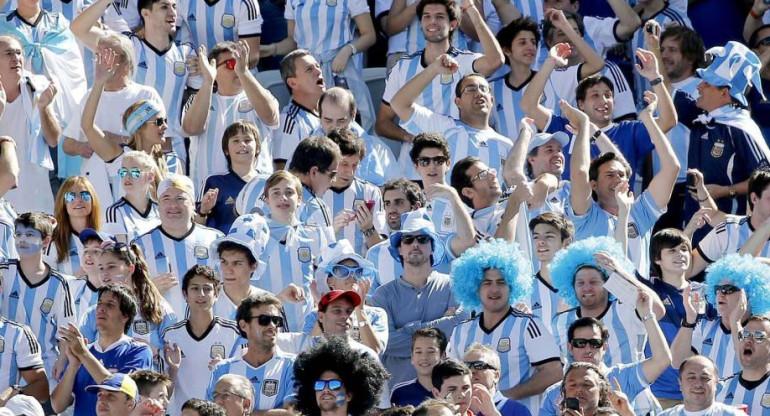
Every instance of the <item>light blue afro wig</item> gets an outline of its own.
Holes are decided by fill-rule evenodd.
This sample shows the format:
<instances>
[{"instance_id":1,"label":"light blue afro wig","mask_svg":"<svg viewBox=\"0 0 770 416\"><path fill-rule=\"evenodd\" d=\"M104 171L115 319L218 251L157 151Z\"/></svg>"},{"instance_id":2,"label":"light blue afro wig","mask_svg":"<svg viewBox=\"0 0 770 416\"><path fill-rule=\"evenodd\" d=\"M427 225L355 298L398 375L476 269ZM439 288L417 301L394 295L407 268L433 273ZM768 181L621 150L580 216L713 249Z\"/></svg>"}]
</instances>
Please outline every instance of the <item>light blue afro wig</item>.
<instances>
[{"instance_id":1,"label":"light blue afro wig","mask_svg":"<svg viewBox=\"0 0 770 416\"><path fill-rule=\"evenodd\" d=\"M709 266L706 270L706 296L709 303L716 304L715 286L724 281L743 289L746 293L750 313L756 315L770 313L770 267L747 254L743 255L734 253L723 257Z\"/></svg>"},{"instance_id":2,"label":"light blue afro wig","mask_svg":"<svg viewBox=\"0 0 770 416\"><path fill-rule=\"evenodd\" d=\"M467 250L457 259L453 263L451 270L451 279L454 295L465 308L480 311L483 307L478 293L486 269L499 269L509 289L509 303L512 305L523 300L530 295L533 281L531 265L529 261L520 250L518 244L499 239L494 239L489 241L482 241L477 245Z\"/></svg>"},{"instance_id":3,"label":"light blue afro wig","mask_svg":"<svg viewBox=\"0 0 770 416\"><path fill-rule=\"evenodd\" d=\"M574 288L574 280L576 272L582 267L589 266L597 269L608 278L610 273L602 267L598 266L594 259L594 255L600 251L608 252L620 265L622 269L632 276L635 269L632 263L626 257L620 244L610 237L603 236L601 237L592 237L572 243L566 248L558 251L550 264L550 272L554 286L558 291L559 296L571 307L575 307L579 305Z\"/></svg>"}]
</instances>

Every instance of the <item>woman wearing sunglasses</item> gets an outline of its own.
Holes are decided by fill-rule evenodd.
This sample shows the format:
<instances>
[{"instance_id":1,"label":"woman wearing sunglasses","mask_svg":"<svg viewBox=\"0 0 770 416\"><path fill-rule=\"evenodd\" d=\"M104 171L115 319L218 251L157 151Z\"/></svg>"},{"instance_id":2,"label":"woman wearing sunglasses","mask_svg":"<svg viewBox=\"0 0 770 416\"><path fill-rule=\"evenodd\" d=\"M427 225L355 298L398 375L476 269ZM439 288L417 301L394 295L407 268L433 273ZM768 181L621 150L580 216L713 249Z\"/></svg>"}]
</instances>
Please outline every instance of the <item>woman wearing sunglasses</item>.
<instances>
[{"instance_id":1,"label":"woman wearing sunglasses","mask_svg":"<svg viewBox=\"0 0 770 416\"><path fill-rule=\"evenodd\" d=\"M138 307L138 312L127 334L136 340L149 345L152 349L155 370L162 371L164 362L158 353L163 347L161 335L165 329L177 322L177 317L151 280L148 267L141 250L138 245L134 244L115 243L114 241L106 241L101 246L102 252L98 260L101 279L103 285L116 284L124 287L130 291L136 299ZM97 325L96 306L92 306L86 311L80 330L84 337L92 341L97 335Z\"/></svg>"},{"instance_id":2,"label":"woman wearing sunglasses","mask_svg":"<svg viewBox=\"0 0 770 416\"><path fill-rule=\"evenodd\" d=\"M79 233L88 228L99 231L102 225L101 210L98 198L93 187L88 179L83 176L75 176L67 179L60 187L55 202L54 215L57 222L53 232L52 241L45 254L45 261L53 266L61 273L73 276L81 276L86 275L80 266L83 247L78 237Z\"/></svg>"},{"instance_id":3,"label":"woman wearing sunglasses","mask_svg":"<svg viewBox=\"0 0 770 416\"><path fill-rule=\"evenodd\" d=\"M362 299L366 299L366 295L376 274L373 264L356 253L348 240L343 239L329 245L323 249L318 267L318 286L322 293L313 293L314 297L320 299L320 295L329 290L355 291ZM366 305L363 301L355 310L351 316L352 324L350 335L353 339L367 346L379 354L383 352L387 344L389 331L388 326L387 315L384 309ZM303 332L316 336L322 335L322 330L318 322L318 311L314 310L306 316Z\"/></svg>"},{"instance_id":4,"label":"woman wearing sunglasses","mask_svg":"<svg viewBox=\"0 0 770 416\"><path fill-rule=\"evenodd\" d=\"M287 171L279 170L266 180L264 195L271 214L267 217L270 237L260 259L266 263L265 271L261 278L255 283L257 287L273 293L280 293L292 283L302 288L305 294L309 294L313 277L313 270L323 247L327 245L326 234L322 228L314 224L300 223L297 219L297 209L301 201L302 185L298 178ZM284 305L289 331L299 332L304 324L305 317L311 310L315 301L309 295L297 303L288 303Z\"/></svg>"},{"instance_id":5,"label":"woman wearing sunglasses","mask_svg":"<svg viewBox=\"0 0 770 416\"><path fill-rule=\"evenodd\" d=\"M128 242L151 230L160 224L157 203L157 186L160 180L161 172L152 157L146 153L139 151L131 151L124 154L120 169L116 172L125 195L107 209L105 216L105 232L116 236L119 241Z\"/></svg>"},{"instance_id":6,"label":"woman wearing sunglasses","mask_svg":"<svg viewBox=\"0 0 770 416\"><path fill-rule=\"evenodd\" d=\"M198 198L196 222L218 229L224 233L228 232L236 217L233 205L243 187L253 178L257 176L256 161L262 150L261 137L257 125L247 121L238 120L229 126L225 130L221 140L221 150L226 160L227 172L211 175L205 178L205 182ZM267 174L260 177L266 178ZM195 158L195 153L191 153Z\"/></svg>"}]
</instances>

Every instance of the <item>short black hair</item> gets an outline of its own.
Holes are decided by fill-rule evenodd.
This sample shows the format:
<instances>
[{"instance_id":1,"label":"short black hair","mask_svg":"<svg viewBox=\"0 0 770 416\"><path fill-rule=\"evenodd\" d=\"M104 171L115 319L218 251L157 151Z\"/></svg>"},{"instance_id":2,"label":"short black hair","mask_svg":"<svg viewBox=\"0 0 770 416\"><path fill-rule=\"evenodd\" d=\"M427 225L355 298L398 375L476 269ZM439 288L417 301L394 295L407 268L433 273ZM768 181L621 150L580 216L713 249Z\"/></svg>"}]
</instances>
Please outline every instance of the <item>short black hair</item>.
<instances>
[{"instance_id":1,"label":"short black hair","mask_svg":"<svg viewBox=\"0 0 770 416\"><path fill-rule=\"evenodd\" d=\"M416 8L416 17L420 22L426 5L435 4L442 5L446 8L448 17L450 22L457 21L457 26L449 32L449 40L451 41L453 34L460 26L462 15L461 10L457 2L453 0L420 0Z\"/></svg>"},{"instance_id":2,"label":"short black hair","mask_svg":"<svg viewBox=\"0 0 770 416\"><path fill-rule=\"evenodd\" d=\"M421 152L427 148L432 148L439 149L445 157L451 160L451 152L447 141L443 134L435 132L424 132L417 135L412 143L412 148L409 153L412 163L416 165Z\"/></svg>"},{"instance_id":3,"label":"short black hair","mask_svg":"<svg viewBox=\"0 0 770 416\"><path fill-rule=\"evenodd\" d=\"M485 76L479 73L474 72L463 76L458 82L455 86L455 96L456 98L460 98L462 94L462 91L464 87L463 84L465 80L471 77L478 77L484 80L487 84L488 86L488 83Z\"/></svg>"},{"instance_id":4,"label":"short black hair","mask_svg":"<svg viewBox=\"0 0 770 416\"><path fill-rule=\"evenodd\" d=\"M692 65L691 69L693 72L697 69L706 67L705 54L705 48L703 40L699 33L692 29L686 26L675 25L668 27L661 33L660 40L660 46L667 39L674 39L679 41L679 49L684 59L692 61ZM764 28L768 28L770 25L764 25L757 30ZM749 45L754 45L750 41ZM756 30L754 33L758 33Z\"/></svg>"},{"instance_id":5,"label":"short black hair","mask_svg":"<svg viewBox=\"0 0 770 416\"><path fill-rule=\"evenodd\" d=\"M618 155L613 152L606 152L593 159L590 164L589 169L589 180L597 181L600 167L607 163L613 161L617 161L622 164L626 174L626 178L630 179L632 173L632 169L630 165L626 159L620 155Z\"/></svg>"},{"instance_id":6,"label":"short black hair","mask_svg":"<svg viewBox=\"0 0 770 416\"><path fill-rule=\"evenodd\" d=\"M213 402L208 401L200 399L193 398L186 401L182 406L181 410L186 410L188 409L197 412L199 416L227 416L226 410L221 406Z\"/></svg>"},{"instance_id":7,"label":"short black hair","mask_svg":"<svg viewBox=\"0 0 770 416\"><path fill-rule=\"evenodd\" d=\"M129 377L136 383L139 395L148 396L155 387L159 385L165 385L169 390L173 383L172 379L166 374L150 370L138 370L129 374Z\"/></svg>"},{"instance_id":8,"label":"short black hair","mask_svg":"<svg viewBox=\"0 0 770 416\"><path fill-rule=\"evenodd\" d=\"M27 212L19 215L14 222L14 227L18 230L19 225L39 231L44 239L52 236L55 227L51 216L41 212Z\"/></svg>"},{"instance_id":9,"label":"short black hair","mask_svg":"<svg viewBox=\"0 0 770 416\"><path fill-rule=\"evenodd\" d=\"M282 303L277 297L270 293L266 292L255 296L248 296L241 302L236 311L235 321L239 324L241 320L248 322L252 319L251 312L252 308L257 308L263 305L271 305L276 306L280 311L282 307ZM242 338L247 339L247 335L239 326L239 331Z\"/></svg>"},{"instance_id":10,"label":"short black hair","mask_svg":"<svg viewBox=\"0 0 770 416\"><path fill-rule=\"evenodd\" d=\"M576 88L576 102L585 101L588 89L597 85L603 83L608 86L608 87L614 96L614 83L607 77L600 73L587 77L579 82Z\"/></svg>"},{"instance_id":11,"label":"short black hair","mask_svg":"<svg viewBox=\"0 0 770 416\"><path fill-rule=\"evenodd\" d=\"M338 145L342 156L349 156L356 155L363 159L366 154L366 148L363 140L354 132L348 128L336 128L328 133L328 138Z\"/></svg>"},{"instance_id":12,"label":"short black hair","mask_svg":"<svg viewBox=\"0 0 770 416\"><path fill-rule=\"evenodd\" d=\"M418 338L426 338L433 339L437 342L441 355L445 354L448 344L448 340L444 332L437 328L421 328L412 334L411 346L413 350L415 343Z\"/></svg>"},{"instance_id":13,"label":"short black hair","mask_svg":"<svg viewBox=\"0 0 770 416\"><path fill-rule=\"evenodd\" d=\"M289 169L292 173L299 174L308 174L312 167L317 167L320 172L328 172L334 162L341 160L341 153L338 145L326 136L311 136L299 142L293 154Z\"/></svg>"},{"instance_id":14,"label":"short black hair","mask_svg":"<svg viewBox=\"0 0 770 416\"><path fill-rule=\"evenodd\" d=\"M221 257L222 253L226 251L233 251L241 253L245 255L250 266L257 264L258 260L256 259L248 248L240 244L236 243L232 241L222 241L217 248L217 255Z\"/></svg>"},{"instance_id":15,"label":"short black hair","mask_svg":"<svg viewBox=\"0 0 770 416\"><path fill-rule=\"evenodd\" d=\"M762 169L755 169L751 174L749 178L748 185L748 200L749 208L754 209L754 204L751 200L751 194L753 193L757 195L757 198L761 198L762 193L770 186L770 170Z\"/></svg>"},{"instance_id":16,"label":"short black hair","mask_svg":"<svg viewBox=\"0 0 770 416\"><path fill-rule=\"evenodd\" d=\"M183 293L187 292L190 283L193 278L197 276L201 276L214 285L214 289L215 295L219 295L221 284L216 272L213 268L205 265L198 265L196 264L187 271L183 277L182 288Z\"/></svg>"},{"instance_id":17,"label":"short black hair","mask_svg":"<svg viewBox=\"0 0 770 416\"><path fill-rule=\"evenodd\" d=\"M440 390L445 380L452 377L459 376L466 376L471 377L471 370L463 363L453 358L448 358L440 361L435 365L432 371L431 378L432 385L436 390Z\"/></svg>"},{"instance_id":18,"label":"short black hair","mask_svg":"<svg viewBox=\"0 0 770 416\"><path fill-rule=\"evenodd\" d=\"M514 20L504 27L497 33L496 38L502 49L510 49L513 41L519 33L519 32L526 31L533 33L536 41L536 45L540 45L540 31L537 22L528 16L523 16Z\"/></svg>"},{"instance_id":19,"label":"short black hair","mask_svg":"<svg viewBox=\"0 0 770 416\"><path fill-rule=\"evenodd\" d=\"M294 364L294 374L297 397L295 407L300 414L308 416L320 416L321 412L316 400L316 394L314 390L314 384L325 371L332 371L338 375L347 393L351 394L352 398L347 407L348 414L352 416L362 416L368 413L378 401L386 380L390 376L376 358L366 353L361 353L351 348L346 339L338 336L332 336L299 355Z\"/></svg>"},{"instance_id":20,"label":"short black hair","mask_svg":"<svg viewBox=\"0 0 770 416\"><path fill-rule=\"evenodd\" d=\"M382 194L383 199L386 192L393 190L401 190L406 196L410 205L415 205L419 203L421 207L426 205L425 195L417 184L404 178L397 178L389 181L384 184Z\"/></svg>"},{"instance_id":21,"label":"short black hair","mask_svg":"<svg viewBox=\"0 0 770 416\"><path fill-rule=\"evenodd\" d=\"M575 320L568 328L567 337L568 343L574 339L574 334L576 330L582 328L587 327L598 328L601 334L602 340L606 342L610 336L609 332L603 322L592 317L582 317Z\"/></svg>"},{"instance_id":22,"label":"short black hair","mask_svg":"<svg viewBox=\"0 0 770 416\"><path fill-rule=\"evenodd\" d=\"M463 202L470 207L473 207L473 203L471 199L464 195L462 191L464 188L473 187L470 176L466 172L474 165L483 162L478 157L468 156L458 161L453 167L450 176L450 184L457 192Z\"/></svg>"},{"instance_id":23,"label":"short black hair","mask_svg":"<svg viewBox=\"0 0 770 416\"><path fill-rule=\"evenodd\" d=\"M689 250L692 250L692 244L690 238L680 230L675 228L666 228L655 233L650 241L649 250L650 265L653 275L662 278L662 272L660 265L656 264L656 261L661 259L661 252L665 249L677 247L682 244L686 244Z\"/></svg>"},{"instance_id":24,"label":"short black hair","mask_svg":"<svg viewBox=\"0 0 770 416\"><path fill-rule=\"evenodd\" d=\"M124 334L128 333L135 317L137 313L138 308L136 300L132 293L128 291L125 287L115 284L109 284L98 289L98 300L106 293L111 293L118 300L120 313L128 318L124 326Z\"/></svg>"},{"instance_id":25,"label":"short black hair","mask_svg":"<svg viewBox=\"0 0 770 416\"><path fill-rule=\"evenodd\" d=\"M562 241L574 237L575 229L573 222L568 217L563 214L554 212L545 212L533 218L529 222L529 228L531 233L533 233L536 226L541 224L545 224L554 227L559 231Z\"/></svg>"}]
</instances>

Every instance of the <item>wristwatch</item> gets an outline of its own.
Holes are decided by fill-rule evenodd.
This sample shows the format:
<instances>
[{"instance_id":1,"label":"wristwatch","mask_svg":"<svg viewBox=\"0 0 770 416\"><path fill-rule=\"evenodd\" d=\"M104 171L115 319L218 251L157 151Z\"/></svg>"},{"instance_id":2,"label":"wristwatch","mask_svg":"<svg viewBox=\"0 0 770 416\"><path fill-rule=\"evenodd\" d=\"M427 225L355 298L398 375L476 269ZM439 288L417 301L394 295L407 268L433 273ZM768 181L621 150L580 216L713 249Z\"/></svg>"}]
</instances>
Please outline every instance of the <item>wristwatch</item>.
<instances>
[{"instance_id":1,"label":"wristwatch","mask_svg":"<svg viewBox=\"0 0 770 416\"><path fill-rule=\"evenodd\" d=\"M651 319L656 319L657 317L655 313L653 312L651 312L642 317L642 322L645 322Z\"/></svg>"},{"instance_id":2,"label":"wristwatch","mask_svg":"<svg viewBox=\"0 0 770 416\"><path fill-rule=\"evenodd\" d=\"M376 231L374 227L371 228L367 230L363 230L362 233L365 237L369 237L373 235L374 235L375 231Z\"/></svg>"},{"instance_id":3,"label":"wristwatch","mask_svg":"<svg viewBox=\"0 0 770 416\"><path fill-rule=\"evenodd\" d=\"M736 191L735 187L731 185L729 188L729 194L730 198L735 198L736 196Z\"/></svg>"},{"instance_id":4,"label":"wristwatch","mask_svg":"<svg viewBox=\"0 0 770 416\"><path fill-rule=\"evenodd\" d=\"M697 318L695 323L691 323L687 322L686 318L682 318L681 323L681 327L684 328L688 328L693 329L695 328L697 323Z\"/></svg>"},{"instance_id":5,"label":"wristwatch","mask_svg":"<svg viewBox=\"0 0 770 416\"><path fill-rule=\"evenodd\" d=\"M650 85L654 87L655 86L663 82L663 78L659 76L651 81L650 80Z\"/></svg>"}]
</instances>

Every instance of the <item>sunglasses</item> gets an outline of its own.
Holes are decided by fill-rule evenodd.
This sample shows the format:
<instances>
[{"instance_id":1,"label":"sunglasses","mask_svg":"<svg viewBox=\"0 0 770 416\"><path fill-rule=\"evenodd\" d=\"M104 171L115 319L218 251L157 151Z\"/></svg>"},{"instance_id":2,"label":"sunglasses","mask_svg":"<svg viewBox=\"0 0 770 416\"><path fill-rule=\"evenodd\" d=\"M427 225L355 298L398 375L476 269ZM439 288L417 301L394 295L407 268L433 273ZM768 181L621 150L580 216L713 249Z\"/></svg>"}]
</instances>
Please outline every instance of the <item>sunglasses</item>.
<instances>
[{"instance_id":1,"label":"sunglasses","mask_svg":"<svg viewBox=\"0 0 770 416\"><path fill-rule=\"evenodd\" d=\"M471 183L477 180L485 180L490 174L494 175L498 174L497 173L496 169L492 168L488 168L488 169L482 171L472 177L470 181Z\"/></svg>"},{"instance_id":2,"label":"sunglasses","mask_svg":"<svg viewBox=\"0 0 770 416\"><path fill-rule=\"evenodd\" d=\"M766 46L770 45L770 37L766 37L758 41L757 42L755 47L758 46Z\"/></svg>"},{"instance_id":3,"label":"sunglasses","mask_svg":"<svg viewBox=\"0 0 770 416\"><path fill-rule=\"evenodd\" d=\"M282 327L284 323L284 318L280 316L276 316L263 314L254 317L253 315L249 320L256 318L259 325L262 326L268 326L271 322L277 327Z\"/></svg>"},{"instance_id":4,"label":"sunglasses","mask_svg":"<svg viewBox=\"0 0 770 416\"><path fill-rule=\"evenodd\" d=\"M465 362L465 365L469 368L480 371L489 369L490 370L497 370L497 368L488 363L487 363L483 361L474 361L470 362Z\"/></svg>"},{"instance_id":5,"label":"sunglasses","mask_svg":"<svg viewBox=\"0 0 770 416\"><path fill-rule=\"evenodd\" d=\"M64 194L64 198L65 202L70 203L74 201L79 196L83 201L88 202L92 200L92 194L88 191L81 191L77 193L73 191L69 191Z\"/></svg>"},{"instance_id":6,"label":"sunglasses","mask_svg":"<svg viewBox=\"0 0 770 416\"><path fill-rule=\"evenodd\" d=\"M136 179L141 177L142 173L140 169L135 167L130 169L124 168L120 168L117 173L120 178L124 178L130 174L131 177Z\"/></svg>"},{"instance_id":7,"label":"sunglasses","mask_svg":"<svg viewBox=\"0 0 770 416\"><path fill-rule=\"evenodd\" d=\"M436 156L434 157L421 157L417 158L417 162L418 166L423 167L428 167L432 162L436 166L445 165L449 159L444 156Z\"/></svg>"},{"instance_id":8,"label":"sunglasses","mask_svg":"<svg viewBox=\"0 0 770 416\"><path fill-rule=\"evenodd\" d=\"M600 339L589 339L575 338L570 342L573 348L584 348L588 345L591 349L599 349L604 345L604 341Z\"/></svg>"},{"instance_id":9,"label":"sunglasses","mask_svg":"<svg viewBox=\"0 0 770 416\"><path fill-rule=\"evenodd\" d=\"M167 125L168 119L164 117L159 117L154 120L154 124L158 127L160 127L164 125ZM153 123L152 119L147 122L149 123Z\"/></svg>"},{"instance_id":10,"label":"sunglasses","mask_svg":"<svg viewBox=\"0 0 770 416\"><path fill-rule=\"evenodd\" d=\"M319 380L315 381L314 386L314 391L319 392L323 391L327 387L332 391L336 391L341 389L343 385L342 381L338 379L333 379L329 380Z\"/></svg>"},{"instance_id":11,"label":"sunglasses","mask_svg":"<svg viewBox=\"0 0 770 416\"><path fill-rule=\"evenodd\" d=\"M739 340L743 340L749 338L753 338L756 343L762 343L766 339L767 335L765 332L759 331L752 331L744 330L738 334Z\"/></svg>"},{"instance_id":12,"label":"sunglasses","mask_svg":"<svg viewBox=\"0 0 770 416\"><path fill-rule=\"evenodd\" d=\"M741 289L733 285L717 285L714 287L715 293L720 293L724 295L730 295L734 293L739 292Z\"/></svg>"},{"instance_id":13,"label":"sunglasses","mask_svg":"<svg viewBox=\"0 0 770 416\"><path fill-rule=\"evenodd\" d=\"M403 237L401 241L402 243L408 245L412 244L415 240L420 244L426 244L430 242L431 241L431 237L427 235L408 235Z\"/></svg>"},{"instance_id":14,"label":"sunglasses","mask_svg":"<svg viewBox=\"0 0 770 416\"><path fill-rule=\"evenodd\" d=\"M218 64L217 63L217 67L223 66L223 65L227 67L227 69L234 70L234 69L236 65L236 59L232 58L225 60Z\"/></svg>"},{"instance_id":15,"label":"sunglasses","mask_svg":"<svg viewBox=\"0 0 770 416\"><path fill-rule=\"evenodd\" d=\"M352 275L354 276L356 280L361 279L363 275L366 270L364 267L350 267L343 265L339 264L332 267L330 275L334 278L341 279L346 279Z\"/></svg>"},{"instance_id":16,"label":"sunglasses","mask_svg":"<svg viewBox=\"0 0 770 416\"><path fill-rule=\"evenodd\" d=\"M326 173L330 174L330 179L333 180L335 179L338 173L338 171L336 170L328 170L322 173Z\"/></svg>"}]
</instances>

